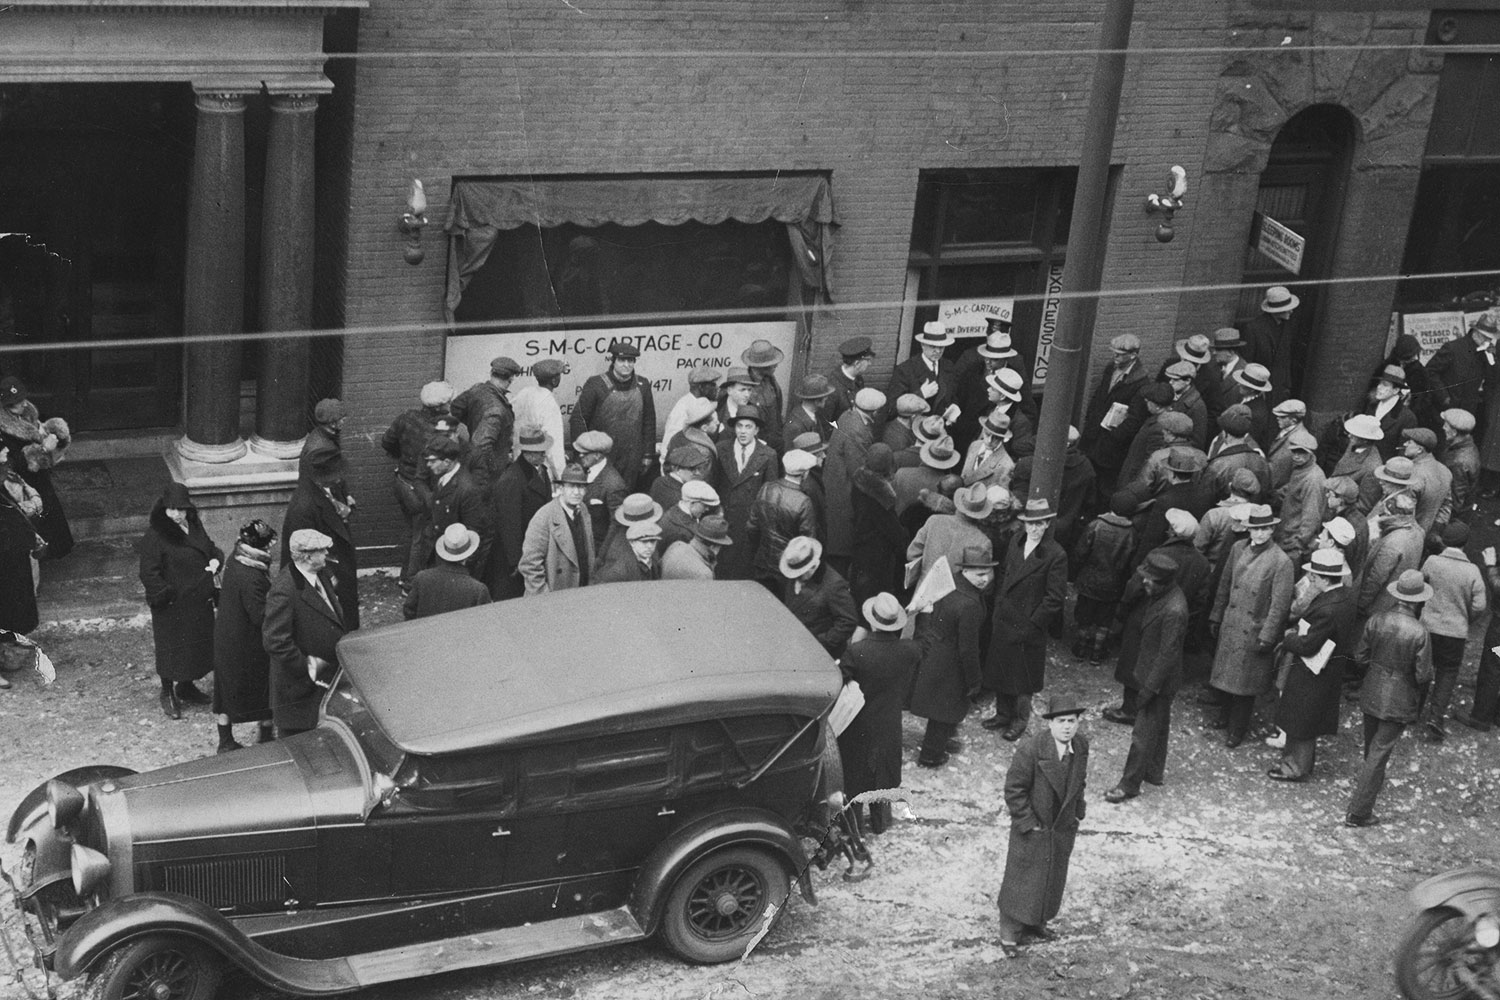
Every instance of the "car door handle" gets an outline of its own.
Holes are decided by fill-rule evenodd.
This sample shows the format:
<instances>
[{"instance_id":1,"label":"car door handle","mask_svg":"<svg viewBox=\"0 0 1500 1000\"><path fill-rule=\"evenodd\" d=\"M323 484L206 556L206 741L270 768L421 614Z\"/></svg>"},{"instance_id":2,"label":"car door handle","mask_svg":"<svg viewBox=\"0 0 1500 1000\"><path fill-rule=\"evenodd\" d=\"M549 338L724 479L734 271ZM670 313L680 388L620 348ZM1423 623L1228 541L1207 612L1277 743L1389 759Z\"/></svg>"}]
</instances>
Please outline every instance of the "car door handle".
<instances>
[{"instance_id":1,"label":"car door handle","mask_svg":"<svg viewBox=\"0 0 1500 1000\"><path fill-rule=\"evenodd\" d=\"M676 810L663 805L656 815L659 817L675 815Z\"/></svg>"},{"instance_id":2,"label":"car door handle","mask_svg":"<svg viewBox=\"0 0 1500 1000\"><path fill-rule=\"evenodd\" d=\"M497 826L497 827L491 834L492 837L503 837L510 836L512 832L501 826Z\"/></svg>"}]
</instances>

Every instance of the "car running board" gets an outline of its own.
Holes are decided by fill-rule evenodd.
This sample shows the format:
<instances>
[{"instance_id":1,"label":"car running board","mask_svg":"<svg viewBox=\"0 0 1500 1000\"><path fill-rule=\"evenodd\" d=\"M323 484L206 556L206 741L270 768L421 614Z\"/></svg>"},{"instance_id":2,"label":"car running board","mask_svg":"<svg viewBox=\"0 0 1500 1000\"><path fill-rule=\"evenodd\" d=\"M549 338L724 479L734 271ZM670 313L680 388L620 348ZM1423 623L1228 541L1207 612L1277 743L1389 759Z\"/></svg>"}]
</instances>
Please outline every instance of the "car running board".
<instances>
[{"instance_id":1,"label":"car running board","mask_svg":"<svg viewBox=\"0 0 1500 1000\"><path fill-rule=\"evenodd\" d=\"M346 960L361 988L380 983L462 969L538 958L646 938L647 934L625 906L616 909L555 919L441 940L412 944L350 956Z\"/></svg>"}]
</instances>

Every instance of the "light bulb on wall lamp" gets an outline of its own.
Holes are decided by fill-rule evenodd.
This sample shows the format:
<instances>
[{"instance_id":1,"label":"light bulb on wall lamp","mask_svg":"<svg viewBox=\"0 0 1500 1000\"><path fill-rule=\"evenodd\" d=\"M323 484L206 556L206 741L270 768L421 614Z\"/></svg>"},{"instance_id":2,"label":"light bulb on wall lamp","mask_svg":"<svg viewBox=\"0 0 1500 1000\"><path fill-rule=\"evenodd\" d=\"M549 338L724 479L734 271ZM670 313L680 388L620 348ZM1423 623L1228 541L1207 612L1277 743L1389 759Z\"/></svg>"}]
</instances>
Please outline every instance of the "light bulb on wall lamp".
<instances>
[{"instance_id":1,"label":"light bulb on wall lamp","mask_svg":"<svg viewBox=\"0 0 1500 1000\"><path fill-rule=\"evenodd\" d=\"M407 238L407 244L402 255L408 264L417 265L423 261L425 254L421 246L421 235L423 227L427 224L426 212L427 200L421 179L412 179L405 212L398 218L398 226Z\"/></svg>"}]
</instances>

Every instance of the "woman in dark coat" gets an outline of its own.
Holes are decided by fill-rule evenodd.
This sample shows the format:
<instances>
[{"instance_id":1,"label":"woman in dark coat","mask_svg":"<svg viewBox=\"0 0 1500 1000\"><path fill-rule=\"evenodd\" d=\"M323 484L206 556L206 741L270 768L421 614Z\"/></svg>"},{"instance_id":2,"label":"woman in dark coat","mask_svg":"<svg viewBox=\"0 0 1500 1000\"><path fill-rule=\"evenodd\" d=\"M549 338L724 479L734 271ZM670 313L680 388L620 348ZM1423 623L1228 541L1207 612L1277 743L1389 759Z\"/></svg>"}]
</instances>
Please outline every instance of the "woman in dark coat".
<instances>
[{"instance_id":1,"label":"woman in dark coat","mask_svg":"<svg viewBox=\"0 0 1500 1000\"><path fill-rule=\"evenodd\" d=\"M0 381L0 440L9 450L8 460L11 469L39 494L43 505L41 518L36 519L36 529L48 543L42 558L55 559L67 555L75 544L60 500L52 483L50 469L62 460L71 438L67 423L56 417L41 421L37 407L28 400L26 387L18 378L8 377Z\"/></svg>"},{"instance_id":2,"label":"woman in dark coat","mask_svg":"<svg viewBox=\"0 0 1500 1000\"><path fill-rule=\"evenodd\" d=\"M150 515L150 524L139 544L139 574L151 610L156 668L161 680L160 704L166 716L181 719L181 702L209 704L211 699L191 683L207 674L213 667L215 576L222 562L223 553L207 536L185 485L173 482L156 503Z\"/></svg>"},{"instance_id":3,"label":"woman in dark coat","mask_svg":"<svg viewBox=\"0 0 1500 1000\"><path fill-rule=\"evenodd\" d=\"M991 637L984 672L985 687L997 693L996 714L982 723L989 729L1004 728L1003 737L1014 742L1025 732L1031 712L1031 697L1045 686L1045 655L1049 628L1055 617L1061 614L1067 586L1067 556L1049 534L1054 512L1047 500L1030 500L1017 518L1025 529L1015 535L1003 558L1002 571L996 586Z\"/></svg>"},{"instance_id":4,"label":"woman in dark coat","mask_svg":"<svg viewBox=\"0 0 1500 1000\"><path fill-rule=\"evenodd\" d=\"M258 722L258 742L269 742L274 738L269 697L269 658L263 647L262 634L266 596L270 586L271 547L277 534L266 522L256 519L244 525L223 573L221 594L214 629L214 677L213 710L216 716L219 754L243 747L233 737L234 723Z\"/></svg>"},{"instance_id":5,"label":"woman in dark coat","mask_svg":"<svg viewBox=\"0 0 1500 1000\"><path fill-rule=\"evenodd\" d=\"M863 602L862 614L872 630L869 637L849 645L839 663L845 680L858 682L865 700L862 709L837 739L844 767L844 792L850 799L868 790L899 788L901 784L902 746L901 742L903 706L921 657L921 647L914 641L899 637L908 617L899 600L889 593L881 593ZM891 824L890 802L871 803L869 829L880 834ZM863 826L863 807L856 805L851 808L856 822Z\"/></svg>"},{"instance_id":6,"label":"woman in dark coat","mask_svg":"<svg viewBox=\"0 0 1500 1000\"><path fill-rule=\"evenodd\" d=\"M880 592L901 593L904 589L904 568L906 548L911 540L895 511L896 497L891 481L895 466L893 452L884 444L876 443L867 451L864 468L855 471L852 494L854 548L850 566L850 585L854 600L861 605Z\"/></svg>"}]
</instances>

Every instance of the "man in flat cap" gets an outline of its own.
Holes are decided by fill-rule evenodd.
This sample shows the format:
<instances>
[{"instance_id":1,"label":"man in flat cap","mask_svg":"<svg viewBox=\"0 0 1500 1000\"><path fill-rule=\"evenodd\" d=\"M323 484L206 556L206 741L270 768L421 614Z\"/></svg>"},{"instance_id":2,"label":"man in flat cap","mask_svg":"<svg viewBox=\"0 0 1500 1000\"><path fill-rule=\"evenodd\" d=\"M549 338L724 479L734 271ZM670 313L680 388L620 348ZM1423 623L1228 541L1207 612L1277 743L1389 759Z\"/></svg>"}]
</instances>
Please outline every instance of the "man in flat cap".
<instances>
[{"instance_id":1,"label":"man in flat cap","mask_svg":"<svg viewBox=\"0 0 1500 1000\"><path fill-rule=\"evenodd\" d=\"M1210 341L1206 336L1199 334L1175 342L1173 354L1164 359L1156 381L1167 382L1166 369L1176 363L1186 364L1192 371L1191 385L1203 402L1208 426L1212 427L1225 406L1223 401L1222 382L1217 367L1212 362L1212 351Z\"/></svg>"},{"instance_id":2,"label":"man in flat cap","mask_svg":"<svg viewBox=\"0 0 1500 1000\"><path fill-rule=\"evenodd\" d=\"M1437 448L1437 435L1426 427L1414 427L1402 431L1402 455L1412 461L1417 503L1415 517L1424 532L1443 526L1450 520L1452 512L1452 473L1433 455Z\"/></svg>"},{"instance_id":3,"label":"man in flat cap","mask_svg":"<svg viewBox=\"0 0 1500 1000\"><path fill-rule=\"evenodd\" d=\"M336 481L335 488L341 492L346 492L344 486L347 473L347 466L341 451L341 430L346 417L346 410L342 401L334 398L324 398L316 404L313 411L314 423L303 443L299 457L299 479L311 478L313 465L317 464Z\"/></svg>"},{"instance_id":4,"label":"man in flat cap","mask_svg":"<svg viewBox=\"0 0 1500 1000\"><path fill-rule=\"evenodd\" d=\"M1478 449L1474 441L1475 416L1466 410L1450 408L1440 413L1444 444L1442 461L1450 473L1450 487L1452 515L1454 519L1469 521L1478 499L1481 464Z\"/></svg>"},{"instance_id":5,"label":"man in flat cap","mask_svg":"<svg viewBox=\"0 0 1500 1000\"><path fill-rule=\"evenodd\" d=\"M290 561L290 542L296 532L303 529L314 529L330 539L332 552L327 561L327 572L335 582L343 619L351 631L359 627L357 550L348 524L354 510L350 498L341 491L342 460L330 452L320 451L311 456L307 476L299 479L289 501L282 525L283 544L281 558L283 565Z\"/></svg>"},{"instance_id":6,"label":"man in flat cap","mask_svg":"<svg viewBox=\"0 0 1500 1000\"><path fill-rule=\"evenodd\" d=\"M403 604L403 619L410 620L492 603L489 591L483 582L475 578L466 564L479 553L481 542L479 534L459 522L453 522L437 539L434 547L437 564L417 573Z\"/></svg>"},{"instance_id":7,"label":"man in flat cap","mask_svg":"<svg viewBox=\"0 0 1500 1000\"><path fill-rule=\"evenodd\" d=\"M689 392L675 402L667 418L658 451L661 462L665 463L676 436L691 424L704 425L704 417L715 412L722 373L717 369L706 367L694 367L688 375ZM704 427L710 441L717 427Z\"/></svg>"},{"instance_id":8,"label":"man in flat cap","mask_svg":"<svg viewBox=\"0 0 1500 1000\"><path fill-rule=\"evenodd\" d=\"M1276 427L1270 443L1266 448L1266 457L1271 469L1271 485L1273 490L1278 489L1285 484L1291 475L1292 465L1290 450L1290 436L1296 428L1305 430L1306 406L1301 400L1287 399L1275 405L1272 412Z\"/></svg>"},{"instance_id":9,"label":"man in flat cap","mask_svg":"<svg viewBox=\"0 0 1500 1000\"><path fill-rule=\"evenodd\" d=\"M956 400L957 386L957 367L944 356L947 348L955 343L955 338L942 321L933 321L925 324L912 340L916 353L896 366L886 389L887 402L884 415L888 419L895 415L895 401L907 393L915 393L928 402L931 412L941 414Z\"/></svg>"},{"instance_id":10,"label":"man in flat cap","mask_svg":"<svg viewBox=\"0 0 1500 1000\"><path fill-rule=\"evenodd\" d=\"M782 458L782 477L762 485L751 508L747 524L746 541L753 553L752 564L754 577L777 594L780 589L779 561L787 543L797 536L816 537L818 527L812 501L802 489L802 482L817 462L809 453L793 449Z\"/></svg>"},{"instance_id":11,"label":"man in flat cap","mask_svg":"<svg viewBox=\"0 0 1500 1000\"><path fill-rule=\"evenodd\" d=\"M262 631L263 646L270 659L270 700L276 732L281 738L309 730L317 725L319 704L338 667L337 642L350 628L344 619L333 579L325 567L334 539L314 529L300 527L289 541L290 556L267 592Z\"/></svg>"},{"instance_id":12,"label":"man in flat cap","mask_svg":"<svg viewBox=\"0 0 1500 1000\"><path fill-rule=\"evenodd\" d=\"M1209 422L1206 405L1194 383L1198 367L1187 361L1179 360L1168 365L1165 370L1166 383L1173 393L1173 400L1169 405L1169 409L1187 414L1194 422L1193 444L1200 448L1207 448Z\"/></svg>"},{"instance_id":13,"label":"man in flat cap","mask_svg":"<svg viewBox=\"0 0 1500 1000\"><path fill-rule=\"evenodd\" d=\"M663 474L654 480L649 490L650 496L665 508L670 508L678 502L687 483L695 481L709 482L721 478L713 473L718 464L716 444L712 452L695 444L685 443L674 447L669 451L665 461ZM683 440L680 433L678 439Z\"/></svg>"},{"instance_id":14,"label":"man in flat cap","mask_svg":"<svg viewBox=\"0 0 1500 1000\"><path fill-rule=\"evenodd\" d=\"M509 397L513 407L515 426L540 426L553 442L548 454L550 470L554 476L560 473L565 463L564 450L564 425L559 404L555 394L566 369L564 363L556 359L548 358L534 363L530 371L536 383L516 389ZM517 441L512 450L512 461L519 460L522 455Z\"/></svg>"},{"instance_id":15,"label":"man in flat cap","mask_svg":"<svg viewBox=\"0 0 1500 1000\"><path fill-rule=\"evenodd\" d=\"M718 558L723 549L734 544L727 522L718 514L707 514L695 523L691 540L675 542L668 547L662 557L661 578L665 580L683 579L709 581L715 579Z\"/></svg>"},{"instance_id":16,"label":"man in flat cap","mask_svg":"<svg viewBox=\"0 0 1500 1000\"><path fill-rule=\"evenodd\" d=\"M592 525L583 505L588 483L586 473L578 465L568 465L559 479L556 497L534 514L527 528L517 569L524 582L526 597L589 585L595 562L595 542Z\"/></svg>"},{"instance_id":17,"label":"man in flat cap","mask_svg":"<svg viewBox=\"0 0 1500 1000\"><path fill-rule=\"evenodd\" d=\"M839 658L859 624L859 617L847 582L843 576L822 562L823 547L813 537L798 536L787 543L778 562L781 584L780 595L783 603L834 659Z\"/></svg>"},{"instance_id":18,"label":"man in flat cap","mask_svg":"<svg viewBox=\"0 0 1500 1000\"><path fill-rule=\"evenodd\" d=\"M803 479L802 488L812 502L817 529L815 537L826 546L827 542L827 494L824 482L824 462L827 450L827 442L819 439L815 433L808 432L799 435L791 441L791 447L796 450L804 451L813 458L814 464Z\"/></svg>"},{"instance_id":19,"label":"man in flat cap","mask_svg":"<svg viewBox=\"0 0 1500 1000\"><path fill-rule=\"evenodd\" d=\"M585 472L588 480L584 501L584 507L590 519L596 542L602 542L609 529L611 521L624 499L631 491L608 460L613 448L613 441L606 432L590 430L574 438L573 447L579 464Z\"/></svg>"},{"instance_id":20,"label":"man in flat cap","mask_svg":"<svg viewBox=\"0 0 1500 1000\"><path fill-rule=\"evenodd\" d=\"M524 368L512 358L500 356L491 360L489 377L486 381L477 383L454 398L450 405L453 415L464 423L470 434L469 468L481 489L488 490L511 463L515 422L515 414L509 395L510 385Z\"/></svg>"},{"instance_id":21,"label":"man in flat cap","mask_svg":"<svg viewBox=\"0 0 1500 1000\"><path fill-rule=\"evenodd\" d=\"M718 494L710 484L701 480L691 480L683 484L677 504L665 509L660 519L662 534L660 548L662 555L676 541L690 541L694 533L694 527L701 518L716 511L720 505Z\"/></svg>"},{"instance_id":22,"label":"man in flat cap","mask_svg":"<svg viewBox=\"0 0 1500 1000\"><path fill-rule=\"evenodd\" d=\"M525 586L518 570L527 529L536 513L552 500L554 480L549 471L550 437L538 426L523 426L516 431L522 458L508 467L495 484L493 506L496 540L485 579L495 601L517 598L524 594Z\"/></svg>"},{"instance_id":23,"label":"man in flat cap","mask_svg":"<svg viewBox=\"0 0 1500 1000\"><path fill-rule=\"evenodd\" d=\"M1348 568L1355 583L1359 580L1363 570L1370 540L1370 532L1366 516L1358 509L1359 495L1358 485L1346 475L1326 478L1324 489L1324 529L1336 518L1342 518L1350 527L1354 537L1348 544L1342 546Z\"/></svg>"},{"instance_id":24,"label":"man in flat cap","mask_svg":"<svg viewBox=\"0 0 1500 1000\"><path fill-rule=\"evenodd\" d=\"M646 520L631 524L625 533L626 546L602 557L594 581L594 585L613 583L652 581L661 578L660 560L658 550L662 537L661 527L656 520Z\"/></svg>"},{"instance_id":25,"label":"man in flat cap","mask_svg":"<svg viewBox=\"0 0 1500 1000\"><path fill-rule=\"evenodd\" d=\"M438 418L447 414L454 391L447 382L433 381L423 386L420 392L420 406L403 412L395 419L382 436L381 445L385 453L397 463L394 471L393 490L398 507L407 523L407 531L399 536L396 555L401 589L407 590L414 575L424 567L413 555L420 557L423 551L420 545L422 531L428 523L431 482L425 471L424 450L433 433Z\"/></svg>"},{"instance_id":26,"label":"man in flat cap","mask_svg":"<svg viewBox=\"0 0 1500 1000\"><path fill-rule=\"evenodd\" d=\"M1139 359L1141 343L1134 334L1121 334L1110 340L1111 358L1100 373L1089 401L1081 428L1081 448L1095 468L1097 489L1105 498L1113 493L1120 478L1120 471L1134 439L1147 414L1144 401L1138 398L1142 389L1150 383L1150 377Z\"/></svg>"},{"instance_id":27,"label":"man in flat cap","mask_svg":"<svg viewBox=\"0 0 1500 1000\"><path fill-rule=\"evenodd\" d=\"M875 424L887 401L886 395L872 388L863 388L856 394L853 407L841 415L828 445L824 468L824 483L827 494L827 561L837 569L847 572L853 551L853 526L852 503L853 479L856 471L864 467L866 454L875 441Z\"/></svg>"},{"instance_id":28,"label":"man in flat cap","mask_svg":"<svg viewBox=\"0 0 1500 1000\"><path fill-rule=\"evenodd\" d=\"M1272 404L1286 398L1292 388L1292 359L1294 350L1291 320L1301 300L1284 286L1271 286L1264 292L1258 315L1243 324L1242 331L1246 346L1242 351L1247 363L1259 363L1269 371L1273 387Z\"/></svg>"},{"instance_id":29,"label":"man in flat cap","mask_svg":"<svg viewBox=\"0 0 1500 1000\"><path fill-rule=\"evenodd\" d=\"M438 540L452 525L458 523L475 532L480 541L477 551L464 559L464 563L476 579L484 580L494 545L495 525L489 501L460 460L461 448L453 439L435 434L429 441L424 452L424 461L431 485L425 531L420 549L423 569L436 565L435 548Z\"/></svg>"},{"instance_id":30,"label":"man in flat cap","mask_svg":"<svg viewBox=\"0 0 1500 1000\"><path fill-rule=\"evenodd\" d=\"M640 350L632 343L618 340L611 343L608 353L608 368L604 373L591 376L584 384L570 417L570 430L574 440L587 430L601 430L610 436L613 446L609 461L631 490L648 473L655 461L656 419L654 396L649 381L635 372Z\"/></svg>"},{"instance_id":31,"label":"man in flat cap","mask_svg":"<svg viewBox=\"0 0 1500 1000\"><path fill-rule=\"evenodd\" d=\"M1297 566L1301 566L1304 557L1312 550L1315 538L1322 527L1324 513L1326 477L1314 460L1317 447L1316 437L1299 425L1292 431L1288 443L1292 466L1288 481L1277 491L1281 520L1274 533L1274 539Z\"/></svg>"},{"instance_id":32,"label":"man in flat cap","mask_svg":"<svg viewBox=\"0 0 1500 1000\"><path fill-rule=\"evenodd\" d=\"M828 400L826 420L835 424L843 413L852 407L856 393L865 387L864 377L876 355L870 337L857 336L846 339L839 344L840 365L828 375L828 381L833 391Z\"/></svg>"},{"instance_id":33,"label":"man in flat cap","mask_svg":"<svg viewBox=\"0 0 1500 1000\"><path fill-rule=\"evenodd\" d=\"M1271 491L1271 474L1269 464L1259 446L1251 436L1252 420L1250 409L1243 403L1237 403L1222 412L1218 419L1219 432L1208 450L1209 461L1200 480L1205 493L1202 502L1203 510L1227 495L1229 481L1235 469L1248 468L1256 475L1261 485L1262 495L1269 496Z\"/></svg>"},{"instance_id":34,"label":"man in flat cap","mask_svg":"<svg viewBox=\"0 0 1500 1000\"><path fill-rule=\"evenodd\" d=\"M928 402L915 394L909 393L896 400L894 417L886 422L882 429L880 440L894 453L902 451L916 442L916 434L913 426L915 421L927 415L931 411Z\"/></svg>"},{"instance_id":35,"label":"man in flat cap","mask_svg":"<svg viewBox=\"0 0 1500 1000\"><path fill-rule=\"evenodd\" d=\"M1234 377L1235 373L1243 370L1246 365L1242 352L1247 346L1237 329L1230 327L1222 327L1213 331L1209 338L1211 345L1215 376L1220 379L1221 404L1227 407L1240 400L1242 386Z\"/></svg>"}]
</instances>

